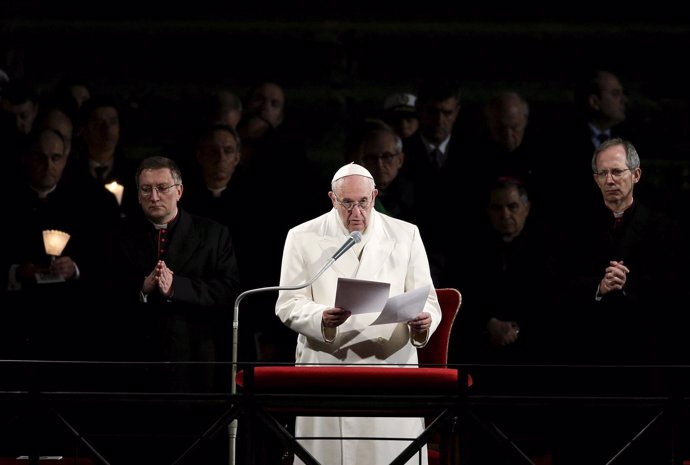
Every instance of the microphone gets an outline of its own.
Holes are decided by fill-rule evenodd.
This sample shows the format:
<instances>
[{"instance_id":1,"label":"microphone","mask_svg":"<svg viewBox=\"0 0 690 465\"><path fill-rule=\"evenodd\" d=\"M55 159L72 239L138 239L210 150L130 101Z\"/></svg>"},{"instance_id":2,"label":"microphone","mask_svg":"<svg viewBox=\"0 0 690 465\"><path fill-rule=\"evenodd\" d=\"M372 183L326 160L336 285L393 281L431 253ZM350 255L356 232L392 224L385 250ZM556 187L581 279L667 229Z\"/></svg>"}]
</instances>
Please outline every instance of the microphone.
<instances>
[{"instance_id":1,"label":"microphone","mask_svg":"<svg viewBox=\"0 0 690 465\"><path fill-rule=\"evenodd\" d=\"M338 259L341 256L355 244L360 242L362 237L361 232L357 231L352 231L349 236L347 240L333 256L332 259L334 261Z\"/></svg>"},{"instance_id":2,"label":"microphone","mask_svg":"<svg viewBox=\"0 0 690 465\"><path fill-rule=\"evenodd\" d=\"M306 282L297 285L275 286L246 290L237 296L234 306L232 336L233 334L232 345L231 389L231 394L235 395L237 392L237 385L236 380L238 364L238 354L239 306L244 297L249 295L267 291L294 290L298 290L307 287L317 280L334 262L355 244L361 242L362 234L358 231L352 231L347 240L313 277ZM238 420L235 418L228 427L230 465L235 465L236 461L235 453L236 449L235 445L237 436Z\"/></svg>"}]
</instances>

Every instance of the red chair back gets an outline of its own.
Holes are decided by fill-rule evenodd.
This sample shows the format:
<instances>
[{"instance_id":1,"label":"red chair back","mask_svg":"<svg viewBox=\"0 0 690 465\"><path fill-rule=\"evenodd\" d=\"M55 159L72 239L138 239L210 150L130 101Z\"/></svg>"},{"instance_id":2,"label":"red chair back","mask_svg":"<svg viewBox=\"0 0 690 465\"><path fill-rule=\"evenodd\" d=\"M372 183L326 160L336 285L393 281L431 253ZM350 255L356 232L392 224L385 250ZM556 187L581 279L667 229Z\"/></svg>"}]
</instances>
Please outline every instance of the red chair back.
<instances>
[{"instance_id":1,"label":"red chair back","mask_svg":"<svg viewBox=\"0 0 690 465\"><path fill-rule=\"evenodd\" d=\"M446 365L448 361L448 353L452 328L462 301L460 292L456 289L452 288L440 288L436 290L439 303L442 313L442 319L439 326L429 340L426 346L418 350L419 365Z\"/></svg>"}]
</instances>

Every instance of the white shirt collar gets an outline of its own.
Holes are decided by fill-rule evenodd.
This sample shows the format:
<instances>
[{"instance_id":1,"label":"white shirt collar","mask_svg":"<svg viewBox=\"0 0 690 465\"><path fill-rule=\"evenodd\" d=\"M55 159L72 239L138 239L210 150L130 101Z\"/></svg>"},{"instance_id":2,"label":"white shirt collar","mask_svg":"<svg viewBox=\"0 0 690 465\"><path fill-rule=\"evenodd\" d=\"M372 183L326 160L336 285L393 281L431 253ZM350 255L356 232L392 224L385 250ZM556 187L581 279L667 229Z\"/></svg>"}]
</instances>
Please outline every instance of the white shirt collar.
<instances>
[{"instance_id":1,"label":"white shirt collar","mask_svg":"<svg viewBox=\"0 0 690 465\"><path fill-rule=\"evenodd\" d=\"M447 146L451 137L450 135L443 141L439 145L434 144L427 140L424 136L420 134L421 135L421 139L425 147L427 153L431 153L437 147L441 152L445 154Z\"/></svg>"}]
</instances>

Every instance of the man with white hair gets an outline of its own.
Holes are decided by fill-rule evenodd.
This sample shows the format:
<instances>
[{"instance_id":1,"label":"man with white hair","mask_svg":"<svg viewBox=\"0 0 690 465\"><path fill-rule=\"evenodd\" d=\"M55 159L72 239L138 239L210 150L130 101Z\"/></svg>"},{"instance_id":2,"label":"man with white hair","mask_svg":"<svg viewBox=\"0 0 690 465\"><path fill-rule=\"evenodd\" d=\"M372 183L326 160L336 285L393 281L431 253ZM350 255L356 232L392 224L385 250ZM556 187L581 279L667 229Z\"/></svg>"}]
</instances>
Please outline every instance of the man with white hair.
<instances>
[{"instance_id":1,"label":"man with white hair","mask_svg":"<svg viewBox=\"0 0 690 465\"><path fill-rule=\"evenodd\" d=\"M280 284L284 286L305 282L313 277L354 231L361 232L362 240L348 250L310 286L296 291L280 291L275 312L286 326L299 333L296 351L296 363L301 364L335 365L342 364L384 364L406 366L418 364L417 348L425 345L441 321L441 312L432 281L426 252L418 229L415 225L378 213L373 207L378 192L371 173L362 166L352 163L341 167L332 178L329 195L333 208L325 214L294 227L288 232L283 254ZM370 326L377 313L352 315L347 309L334 306L339 277L390 283L390 295L394 296L428 285L430 289L422 312L410 321ZM420 418L380 418L297 417L296 436L304 438L317 437L349 438L353 437L415 438L424 430L424 420ZM341 439L335 440L303 439L299 442L323 465L353 465L365 463L390 463L411 441ZM409 463L427 463L426 450L422 448L421 457L413 457Z\"/></svg>"}]
</instances>

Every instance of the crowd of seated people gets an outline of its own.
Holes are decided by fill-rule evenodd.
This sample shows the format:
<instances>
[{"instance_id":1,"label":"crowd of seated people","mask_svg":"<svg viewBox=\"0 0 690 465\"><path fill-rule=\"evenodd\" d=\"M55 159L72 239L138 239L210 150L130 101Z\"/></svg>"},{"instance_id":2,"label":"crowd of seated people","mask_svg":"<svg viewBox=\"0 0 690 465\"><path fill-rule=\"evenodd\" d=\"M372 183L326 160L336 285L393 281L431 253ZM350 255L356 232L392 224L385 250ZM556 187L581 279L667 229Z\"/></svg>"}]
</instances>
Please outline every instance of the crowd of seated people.
<instances>
[{"instance_id":1,"label":"crowd of seated people","mask_svg":"<svg viewBox=\"0 0 690 465\"><path fill-rule=\"evenodd\" d=\"M344 130L345 146L340 149L342 159L362 164L374 174L379 192L376 209L420 226L436 282L462 289L469 288L458 268L464 260L454 257L456 246L481 236L484 220L485 191L501 177L511 177L529 191L531 222L557 224L566 230L573 215L588 211L602 196L591 176L590 156L602 141L615 136L647 144L650 136L631 133L625 119L629 99L617 74L609 70L595 69L583 75L573 91L574 104L560 122L535 120L528 100L513 89L500 89L488 95L476 120L468 123L460 83L449 76L435 75L422 80L408 90L380 96L380 107L373 109L368 116ZM201 95L193 113L184 115L184 121L195 121L155 147L147 147L146 155L160 154L175 159L182 168L186 189L182 203L193 212L227 225L238 245L238 260L244 289L273 285L277 282L282 240L288 228L318 212L322 206L301 200L328 188L326 176L332 160L321 160L308 153L310 134L304 124L290 118L287 91L277 78L256 81L244 94L222 87ZM2 174L5 188L19 183L26 168L26 143L39 131L49 127L60 134L64 145L65 175L73 188L78 183L97 187L116 182L122 187L117 199L122 219L139 211L134 173L142 151L132 147L126 99L103 94L85 79L69 78L41 92L25 80L11 78L2 86L0 144L7 162ZM271 302L263 295L247 314L257 341L271 315L260 310ZM278 348L267 342L264 347L251 347L246 356L291 359L290 344ZM104 203L82 221L96 227L99 213L112 206ZM654 189L650 181L642 177L636 191L645 196ZM687 213L677 208L670 215L682 225L687 225ZM455 218L461 227L449 227L448 219ZM96 201L96 196L85 196L81 203ZM663 204L678 206L681 200L675 199ZM283 206L267 213L275 203ZM657 159L663 154L644 154ZM646 201L658 200L650 194Z\"/></svg>"},{"instance_id":2,"label":"crowd of seated people","mask_svg":"<svg viewBox=\"0 0 690 465\"><path fill-rule=\"evenodd\" d=\"M650 206L652 185L643 175L646 159L663 157L649 145L650 136L626 131L627 97L619 77L611 70L597 69L581 77L571 112L558 122L533 121L529 100L515 90L499 90L482 102L482 119L466 124L460 82L442 74L426 78L410 91L381 96L381 106L346 130L340 159L364 165L373 175L378 191L376 211L419 225L436 287L457 287L464 299L450 359L458 363L608 363L641 364L683 363L681 331L687 319L680 310L687 296L686 246L687 205L670 212ZM100 356L134 362L138 351L122 347L118 332L125 327L112 304L123 289L111 288L122 279L111 279L123 247L121 230L133 222L146 222L148 200L175 192L182 214L165 219L165 228L188 215L208 219L230 237L234 288L223 295L225 306L242 290L278 285L283 243L288 229L323 212L327 206L314 200L329 190L330 160L319 160L308 153L310 133L288 112L288 90L275 78L258 81L243 95L224 89L202 99L196 124L170 138L140 157L129 153L125 104L78 79L40 93L25 82L11 79L0 89L0 150L5 158L1 186L8 223L2 252L3 308L11 308L2 327L2 359L94 359ZM274 317L275 294L265 293L247 300L242 309L240 360L294 361L294 336ZM138 163L155 155L174 161L182 170L167 181L141 187ZM61 230L71 235L66 248L55 258L44 252L43 230ZM225 351L217 357L228 359L230 322L222 319L228 330L202 333ZM76 309L95 300L105 308L103 318ZM490 390L505 381L493 373L477 386ZM160 258L167 244L160 231L154 245ZM123 190L117 197L105 187L115 181ZM57 313L44 310L65 305L75 311ZM37 314L21 312L22 307L44 309ZM161 331L174 330L175 324L157 326ZM166 276L165 265L150 273ZM89 339L89 353L84 352L83 337ZM175 300L172 293L163 293L163 300ZM191 320L208 329L209 321Z\"/></svg>"}]
</instances>

